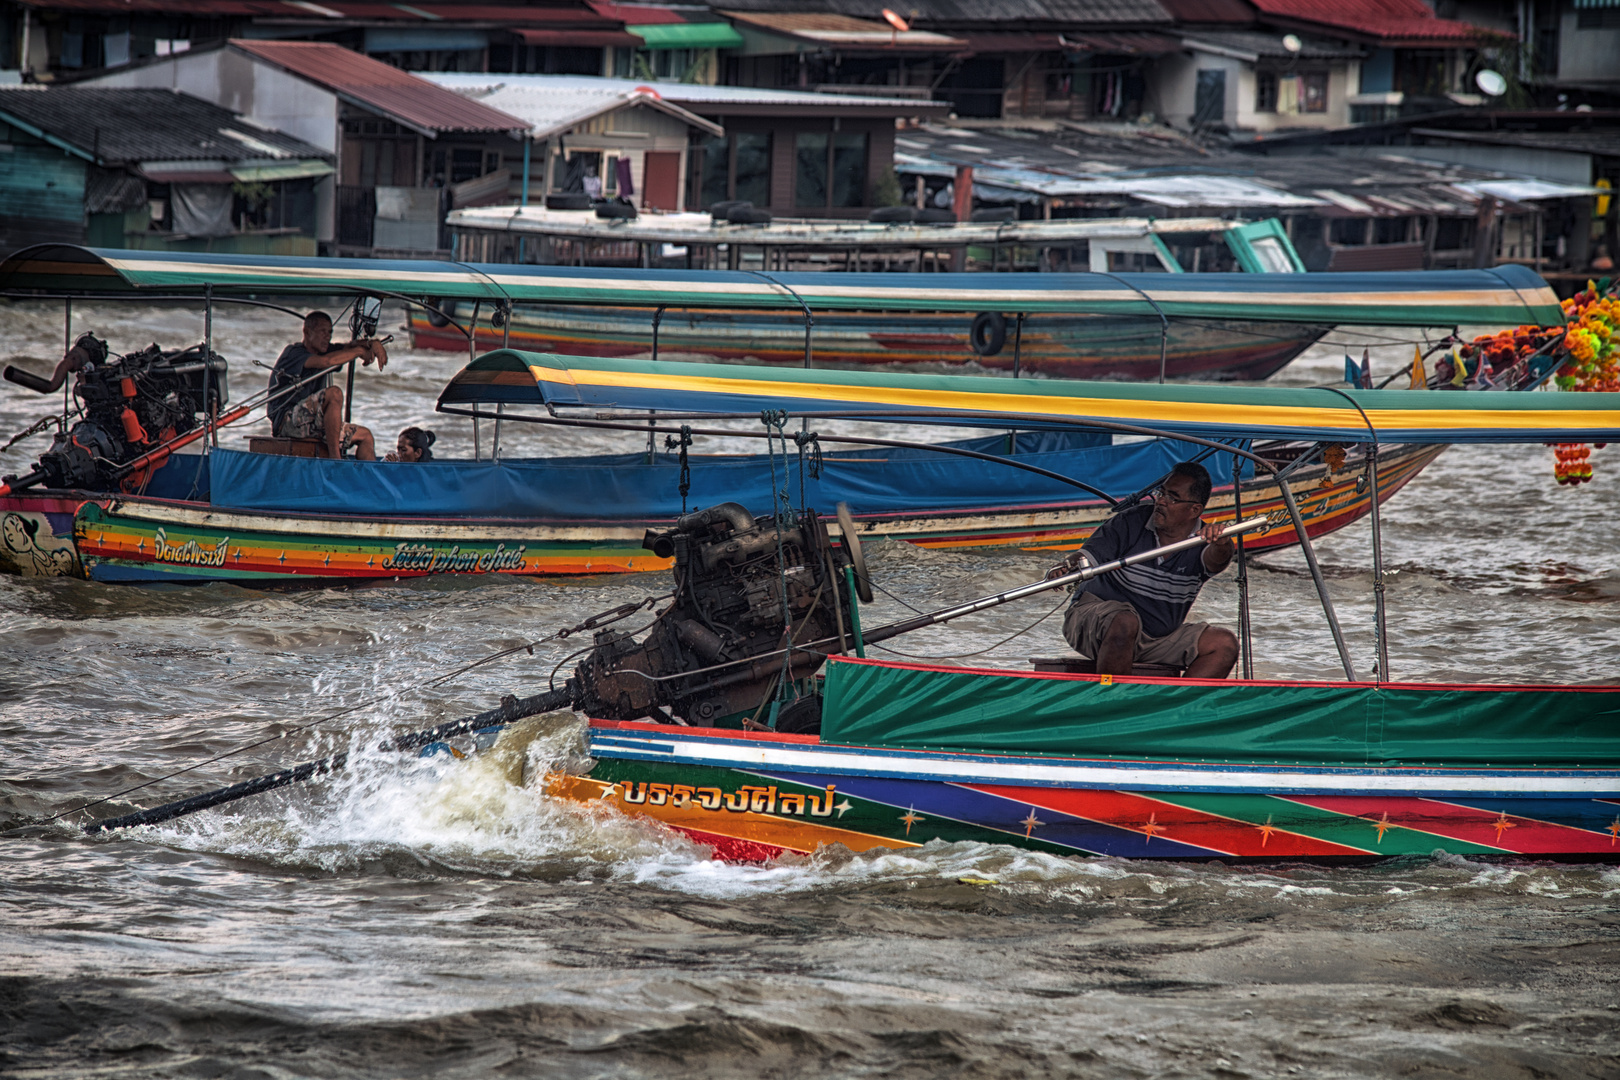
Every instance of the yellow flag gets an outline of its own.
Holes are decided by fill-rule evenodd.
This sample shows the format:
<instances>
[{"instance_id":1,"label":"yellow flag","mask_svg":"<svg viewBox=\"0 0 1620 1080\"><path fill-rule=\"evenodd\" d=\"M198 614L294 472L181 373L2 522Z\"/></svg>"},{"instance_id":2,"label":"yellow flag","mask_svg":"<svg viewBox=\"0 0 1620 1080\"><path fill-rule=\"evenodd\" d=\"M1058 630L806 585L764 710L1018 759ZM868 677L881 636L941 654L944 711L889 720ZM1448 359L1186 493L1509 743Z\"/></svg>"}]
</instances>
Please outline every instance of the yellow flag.
<instances>
[{"instance_id":1,"label":"yellow flag","mask_svg":"<svg viewBox=\"0 0 1620 1080\"><path fill-rule=\"evenodd\" d=\"M1466 383L1468 371L1466 361L1454 351L1450 356L1453 364L1454 373L1451 384L1462 388Z\"/></svg>"},{"instance_id":2,"label":"yellow flag","mask_svg":"<svg viewBox=\"0 0 1620 1080\"><path fill-rule=\"evenodd\" d=\"M1426 375L1420 346L1414 346L1414 358L1411 373L1410 389L1421 389L1426 388Z\"/></svg>"}]
</instances>

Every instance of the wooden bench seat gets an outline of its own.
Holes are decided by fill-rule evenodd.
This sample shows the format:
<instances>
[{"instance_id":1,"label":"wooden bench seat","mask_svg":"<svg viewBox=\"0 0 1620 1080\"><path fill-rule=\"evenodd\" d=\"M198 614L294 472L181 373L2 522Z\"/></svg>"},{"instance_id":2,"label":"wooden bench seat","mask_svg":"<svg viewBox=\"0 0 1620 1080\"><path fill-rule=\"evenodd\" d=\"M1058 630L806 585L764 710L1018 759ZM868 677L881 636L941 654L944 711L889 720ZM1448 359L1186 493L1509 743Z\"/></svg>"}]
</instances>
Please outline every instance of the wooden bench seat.
<instances>
[{"instance_id":1,"label":"wooden bench seat","mask_svg":"<svg viewBox=\"0 0 1620 1080\"><path fill-rule=\"evenodd\" d=\"M1096 674L1095 660L1075 652L1064 656L1052 657L1032 657L1029 661L1036 672L1080 674ZM1183 669L1168 665L1138 663L1133 666L1132 675L1142 677L1169 678L1181 677Z\"/></svg>"},{"instance_id":2,"label":"wooden bench seat","mask_svg":"<svg viewBox=\"0 0 1620 1080\"><path fill-rule=\"evenodd\" d=\"M249 452L285 456L312 458L323 458L327 456L325 440L320 438L298 437L279 437L249 436L247 439Z\"/></svg>"}]
</instances>

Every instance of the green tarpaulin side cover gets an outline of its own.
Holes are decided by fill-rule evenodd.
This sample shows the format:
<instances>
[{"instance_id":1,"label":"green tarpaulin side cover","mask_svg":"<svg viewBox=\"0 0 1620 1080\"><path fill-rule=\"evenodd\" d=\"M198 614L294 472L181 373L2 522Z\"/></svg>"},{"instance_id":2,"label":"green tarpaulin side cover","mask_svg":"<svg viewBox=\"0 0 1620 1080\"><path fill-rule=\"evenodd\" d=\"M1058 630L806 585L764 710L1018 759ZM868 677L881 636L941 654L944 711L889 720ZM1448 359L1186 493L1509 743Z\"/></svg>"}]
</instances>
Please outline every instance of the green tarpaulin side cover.
<instances>
[{"instance_id":1,"label":"green tarpaulin side cover","mask_svg":"<svg viewBox=\"0 0 1620 1080\"><path fill-rule=\"evenodd\" d=\"M1263 685L1202 681L1114 682L1107 686L1094 679L835 659L828 664L820 739L828 743L1090 757L1288 764L1609 767L1620 765L1620 688L1516 688L1316 683Z\"/></svg>"}]
</instances>

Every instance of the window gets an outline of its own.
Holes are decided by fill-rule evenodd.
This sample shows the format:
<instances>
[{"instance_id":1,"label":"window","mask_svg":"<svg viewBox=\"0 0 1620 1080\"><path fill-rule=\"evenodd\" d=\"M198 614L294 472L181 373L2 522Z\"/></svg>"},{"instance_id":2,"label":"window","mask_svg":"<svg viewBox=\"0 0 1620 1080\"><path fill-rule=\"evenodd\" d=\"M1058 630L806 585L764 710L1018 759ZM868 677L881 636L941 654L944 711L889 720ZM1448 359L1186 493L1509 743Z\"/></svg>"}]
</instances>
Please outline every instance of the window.
<instances>
[{"instance_id":1,"label":"window","mask_svg":"<svg viewBox=\"0 0 1620 1080\"><path fill-rule=\"evenodd\" d=\"M1620 7L1598 8L1579 8L1576 13L1577 21L1576 25L1578 30L1620 30Z\"/></svg>"},{"instance_id":2,"label":"window","mask_svg":"<svg viewBox=\"0 0 1620 1080\"><path fill-rule=\"evenodd\" d=\"M1362 218L1335 218L1330 220L1329 233L1329 242L1334 245L1349 246L1357 246L1366 244L1367 220Z\"/></svg>"},{"instance_id":3,"label":"window","mask_svg":"<svg viewBox=\"0 0 1620 1080\"><path fill-rule=\"evenodd\" d=\"M1392 244L1403 243L1407 241L1410 218L1403 217L1379 218L1374 221L1374 244Z\"/></svg>"},{"instance_id":4,"label":"window","mask_svg":"<svg viewBox=\"0 0 1620 1080\"><path fill-rule=\"evenodd\" d=\"M867 133L845 132L801 132L796 137L795 207L806 209L820 209L863 206L866 200L868 139Z\"/></svg>"},{"instance_id":5,"label":"window","mask_svg":"<svg viewBox=\"0 0 1620 1080\"><path fill-rule=\"evenodd\" d=\"M1474 218L1452 217L1438 219L1435 234L1434 246L1436 250L1451 251L1474 248L1476 222Z\"/></svg>"},{"instance_id":6,"label":"window","mask_svg":"<svg viewBox=\"0 0 1620 1080\"><path fill-rule=\"evenodd\" d=\"M795 143L796 155L795 208L823 208L827 206L827 162L830 133L802 132L797 134Z\"/></svg>"},{"instance_id":7,"label":"window","mask_svg":"<svg viewBox=\"0 0 1620 1080\"><path fill-rule=\"evenodd\" d=\"M454 148L451 153L450 173L449 182L453 184L477 178L483 174L482 168L484 163L483 152L480 148Z\"/></svg>"},{"instance_id":8,"label":"window","mask_svg":"<svg viewBox=\"0 0 1620 1080\"><path fill-rule=\"evenodd\" d=\"M771 179L771 134L767 132L738 132L731 137L735 140L735 198L751 201L756 206L768 206L771 201L770 183Z\"/></svg>"},{"instance_id":9,"label":"window","mask_svg":"<svg viewBox=\"0 0 1620 1080\"><path fill-rule=\"evenodd\" d=\"M704 207L729 199L747 200L758 206L770 205L771 151L771 134L767 132L738 132L730 136L706 139L701 145L703 153L699 203Z\"/></svg>"},{"instance_id":10,"label":"window","mask_svg":"<svg viewBox=\"0 0 1620 1080\"><path fill-rule=\"evenodd\" d=\"M1276 113L1278 108L1278 77L1275 72L1265 71L1257 71L1255 78L1255 102L1254 111L1258 113Z\"/></svg>"},{"instance_id":11,"label":"window","mask_svg":"<svg viewBox=\"0 0 1620 1080\"><path fill-rule=\"evenodd\" d=\"M1307 113L1323 113L1327 112L1328 90L1328 77L1326 72L1305 73L1301 78L1301 90L1300 111Z\"/></svg>"}]
</instances>

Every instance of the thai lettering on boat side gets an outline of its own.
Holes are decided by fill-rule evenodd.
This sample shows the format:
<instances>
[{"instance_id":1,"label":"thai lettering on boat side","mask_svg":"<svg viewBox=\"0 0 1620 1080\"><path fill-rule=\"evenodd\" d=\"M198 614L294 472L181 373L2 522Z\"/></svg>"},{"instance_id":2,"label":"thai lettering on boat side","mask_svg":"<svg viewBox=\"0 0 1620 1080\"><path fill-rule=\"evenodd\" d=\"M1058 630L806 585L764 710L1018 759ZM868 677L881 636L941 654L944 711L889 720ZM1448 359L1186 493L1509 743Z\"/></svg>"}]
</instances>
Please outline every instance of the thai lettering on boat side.
<instances>
[{"instance_id":1,"label":"thai lettering on boat side","mask_svg":"<svg viewBox=\"0 0 1620 1080\"><path fill-rule=\"evenodd\" d=\"M418 543L403 542L396 545L395 553L382 563L384 569L412 570L439 573L481 573L523 569L525 565L526 544L509 550L503 542L491 550L480 551L474 550L464 551L457 545L445 550Z\"/></svg>"},{"instance_id":2,"label":"thai lettering on boat side","mask_svg":"<svg viewBox=\"0 0 1620 1080\"><path fill-rule=\"evenodd\" d=\"M160 526L156 531L154 542L154 552L156 560L161 561L208 567L220 567L225 566L229 536L223 538L214 548L205 548L193 540L177 545L170 545L167 541L166 530Z\"/></svg>"},{"instance_id":3,"label":"thai lettering on boat side","mask_svg":"<svg viewBox=\"0 0 1620 1080\"><path fill-rule=\"evenodd\" d=\"M824 794L779 791L778 786L744 786L729 794L716 787L695 787L691 785L641 782L625 782L621 786L623 802L630 804L683 808L694 803L703 810L743 813L747 812L794 816L832 817L836 795L836 785L826 785Z\"/></svg>"}]
</instances>

